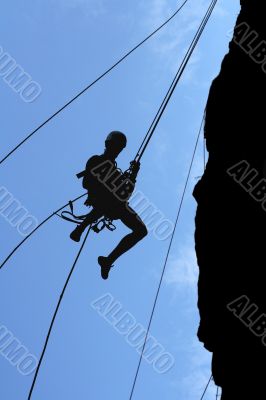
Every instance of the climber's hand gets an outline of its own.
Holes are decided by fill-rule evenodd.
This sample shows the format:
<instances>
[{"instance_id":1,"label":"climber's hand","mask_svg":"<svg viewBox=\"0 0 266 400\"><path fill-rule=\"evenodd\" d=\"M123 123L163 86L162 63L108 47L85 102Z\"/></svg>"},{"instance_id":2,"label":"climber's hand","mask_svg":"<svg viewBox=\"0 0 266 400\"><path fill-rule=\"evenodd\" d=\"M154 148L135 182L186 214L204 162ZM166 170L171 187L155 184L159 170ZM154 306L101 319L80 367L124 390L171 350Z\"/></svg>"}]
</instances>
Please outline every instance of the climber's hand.
<instances>
[{"instance_id":1,"label":"climber's hand","mask_svg":"<svg viewBox=\"0 0 266 400\"><path fill-rule=\"evenodd\" d=\"M136 160L130 162L130 168L134 175L137 175L138 171L139 173L140 166L140 162L138 161L134 161Z\"/></svg>"}]
</instances>

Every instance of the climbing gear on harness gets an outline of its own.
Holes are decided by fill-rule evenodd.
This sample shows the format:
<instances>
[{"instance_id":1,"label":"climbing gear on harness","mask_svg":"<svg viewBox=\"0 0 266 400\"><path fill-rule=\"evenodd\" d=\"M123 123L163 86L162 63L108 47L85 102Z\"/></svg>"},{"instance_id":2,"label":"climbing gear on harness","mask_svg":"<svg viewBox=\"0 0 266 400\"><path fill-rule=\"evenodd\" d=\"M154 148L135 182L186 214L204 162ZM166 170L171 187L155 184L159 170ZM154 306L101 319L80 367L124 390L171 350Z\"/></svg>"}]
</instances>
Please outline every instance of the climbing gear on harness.
<instances>
[{"instance_id":1,"label":"climbing gear on harness","mask_svg":"<svg viewBox=\"0 0 266 400\"><path fill-rule=\"evenodd\" d=\"M56 213L56 215L65 220L71 222L78 224L79 224L86 218L87 214L85 215L75 215L74 213L74 209L73 202L70 200L68 204L70 211L62 211L61 214ZM67 216L69 215L70 217Z\"/></svg>"},{"instance_id":2,"label":"climbing gear on harness","mask_svg":"<svg viewBox=\"0 0 266 400\"><path fill-rule=\"evenodd\" d=\"M140 162L134 160L130 162L130 167L123 173L123 177L124 177L126 181L127 179L134 183L136 182L137 175L139 171L140 167Z\"/></svg>"},{"instance_id":3,"label":"climbing gear on harness","mask_svg":"<svg viewBox=\"0 0 266 400\"><path fill-rule=\"evenodd\" d=\"M71 239L78 242L80 240L76 240L77 237L79 233L78 229L80 224L85 220L88 214L84 215L75 215L74 213L74 209L73 202L70 200L68 204L70 211L62 211L61 214L55 214L64 220L75 223L78 225L75 231L72 232L73 236L73 238L71 235ZM108 217L104 216L104 217L98 220L97 220L91 224L91 228L95 233L99 233L105 228L112 232L116 230L116 226L114 224L112 219Z\"/></svg>"},{"instance_id":4,"label":"climbing gear on harness","mask_svg":"<svg viewBox=\"0 0 266 400\"><path fill-rule=\"evenodd\" d=\"M94 224L92 225L92 229L95 233L99 233L105 228L112 232L115 230L116 230L116 226L114 225L112 220L111 219L107 217L104 217L98 221Z\"/></svg>"}]
</instances>

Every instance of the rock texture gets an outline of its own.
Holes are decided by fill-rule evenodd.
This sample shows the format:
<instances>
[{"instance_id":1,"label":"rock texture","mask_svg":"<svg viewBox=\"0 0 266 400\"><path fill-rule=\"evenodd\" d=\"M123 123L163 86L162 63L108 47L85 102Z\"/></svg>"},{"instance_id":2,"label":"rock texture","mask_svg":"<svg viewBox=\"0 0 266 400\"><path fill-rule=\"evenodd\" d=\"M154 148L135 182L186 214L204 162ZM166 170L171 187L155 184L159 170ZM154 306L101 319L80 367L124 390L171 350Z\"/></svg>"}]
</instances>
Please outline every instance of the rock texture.
<instances>
[{"instance_id":1,"label":"rock texture","mask_svg":"<svg viewBox=\"0 0 266 400\"><path fill-rule=\"evenodd\" d=\"M266 399L266 338L266 321L263 315L266 311L266 205L263 203L266 193L263 187L266 161L266 108L265 104L266 90L266 51L263 47L266 36L266 0L242 0L233 39L230 44L228 53L223 60L220 73L211 86L206 112L205 134L209 159L204 176L194 189L194 196L198 202L195 238L196 250L200 272L198 287L199 296L198 303L201 318L198 336L208 350L213 353L213 374L216 384L223 388L222 400L255 399ZM242 161L239 170L231 168Z\"/></svg>"}]
</instances>

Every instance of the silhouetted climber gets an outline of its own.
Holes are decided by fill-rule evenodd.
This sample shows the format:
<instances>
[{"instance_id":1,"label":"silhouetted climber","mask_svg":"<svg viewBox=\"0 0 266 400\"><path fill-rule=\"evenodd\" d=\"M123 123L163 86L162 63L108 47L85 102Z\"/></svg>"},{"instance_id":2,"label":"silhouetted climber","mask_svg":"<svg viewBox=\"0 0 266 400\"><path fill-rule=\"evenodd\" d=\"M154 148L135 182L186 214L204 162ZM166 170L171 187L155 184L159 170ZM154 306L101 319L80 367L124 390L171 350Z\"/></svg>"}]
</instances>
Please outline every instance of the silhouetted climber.
<instances>
[{"instance_id":1,"label":"silhouetted climber","mask_svg":"<svg viewBox=\"0 0 266 400\"><path fill-rule=\"evenodd\" d=\"M82 234L87 227L104 216L112 220L116 219L120 220L133 231L123 238L118 245L107 257L101 256L97 259L101 269L101 275L103 279L107 279L111 268L116 260L147 235L147 228L135 211L128 205L128 200L134 189L136 179L140 166L139 162L133 161L129 170L124 173L117 167L116 159L121 152L126 147L127 141L126 137L122 132L114 131L107 136L105 143L105 152L101 155L96 155L90 158L86 165L86 170L79 174L78 177L83 177L83 186L88 192L88 196L85 205L94 207L93 208L82 223L78 225L70 235L72 240L79 242Z\"/></svg>"}]
</instances>

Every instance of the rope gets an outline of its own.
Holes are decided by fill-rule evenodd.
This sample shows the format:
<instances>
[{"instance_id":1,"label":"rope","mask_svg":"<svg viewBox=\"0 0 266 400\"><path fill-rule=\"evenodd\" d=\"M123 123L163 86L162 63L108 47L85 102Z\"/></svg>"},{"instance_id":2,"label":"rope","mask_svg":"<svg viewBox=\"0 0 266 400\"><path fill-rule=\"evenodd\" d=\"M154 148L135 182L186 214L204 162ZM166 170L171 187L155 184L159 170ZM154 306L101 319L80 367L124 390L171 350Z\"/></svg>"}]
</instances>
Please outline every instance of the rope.
<instances>
[{"instance_id":1,"label":"rope","mask_svg":"<svg viewBox=\"0 0 266 400\"><path fill-rule=\"evenodd\" d=\"M140 47L158 32L172 20L182 9L189 0L185 0L182 4L167 20L144 39L129 51L103 73L71 99L55 112L49 117L41 124L29 134L8 153L4 158L0 160L0 165L6 160L19 148L34 135L43 127L47 124L60 113L70 105L87 91L107 75L121 63Z\"/></svg>"},{"instance_id":2,"label":"rope","mask_svg":"<svg viewBox=\"0 0 266 400\"><path fill-rule=\"evenodd\" d=\"M129 400L131 400L133 396L135 388L136 383L138 376L145 348L149 333L155 310L157 303L161 287L167 264L170 252L175 234L180 215L183 203L187 188L189 180L197 149L199 140L200 138L201 128L198 133L191 160L188 172L183 191L178 209L177 215L173 231L171 237L161 275L158 288L156 294L152 309L144 342L140 356L131 391Z\"/></svg>"},{"instance_id":3,"label":"rope","mask_svg":"<svg viewBox=\"0 0 266 400\"><path fill-rule=\"evenodd\" d=\"M144 152L147 147L150 140L170 99L174 91L177 84L180 79L187 64L195 48L208 21L217 2L217 0L213 0L211 5L210 5L204 18L194 38L184 59L171 86L168 91L166 96L157 113L152 124L143 141L136 157L140 160ZM5 264L24 242L33 234L43 225L55 215L68 205L68 203L54 212L43 221L27 236L17 245L0 266L1 270ZM73 201L74 202L87 194L83 194ZM143 147L141 154L140 149ZM147 139L146 143L145 142L146 138ZM145 143L144 147L142 146ZM149 137L147 138L147 134Z\"/></svg>"},{"instance_id":4,"label":"rope","mask_svg":"<svg viewBox=\"0 0 266 400\"><path fill-rule=\"evenodd\" d=\"M203 171L207 170L206 169L206 142L204 129L203 128L202 131L203 136L202 134L203 146L203 168L204 166ZM206 119L206 109L205 107L203 122L204 123ZM203 123L202 125L202 129L203 127Z\"/></svg>"},{"instance_id":5,"label":"rope","mask_svg":"<svg viewBox=\"0 0 266 400\"><path fill-rule=\"evenodd\" d=\"M206 168L206 146L205 139L203 136L203 160L204 172Z\"/></svg>"},{"instance_id":6,"label":"rope","mask_svg":"<svg viewBox=\"0 0 266 400\"><path fill-rule=\"evenodd\" d=\"M29 400L31 399L32 395L38 375L47 347L56 318L59 309L64 295L69 282L74 271L76 265L83 249L87 238L90 231L90 227L87 232L83 242L78 253L74 262L68 275L62 291L59 298L56 308L51 321L44 345L35 373L31 387L29 392L28 399Z\"/></svg>"},{"instance_id":7,"label":"rope","mask_svg":"<svg viewBox=\"0 0 266 400\"><path fill-rule=\"evenodd\" d=\"M212 375L211 375L207 384L206 385L206 386L200 399L200 400L204 400L203 399L206 393L211 381L213 377Z\"/></svg>"},{"instance_id":8,"label":"rope","mask_svg":"<svg viewBox=\"0 0 266 400\"><path fill-rule=\"evenodd\" d=\"M66 204L55 211L42 221L36 228L19 243L11 252L2 263L0 266L0 269L2 269L7 262L18 249L38 230L55 215L69 205L69 203ZM73 203L85 196L87 196L87 193L86 193L79 196L72 201Z\"/></svg>"},{"instance_id":9,"label":"rope","mask_svg":"<svg viewBox=\"0 0 266 400\"><path fill-rule=\"evenodd\" d=\"M140 161L148 145L165 110L175 90L177 85L180 80L191 57L200 39L216 5L217 0L212 0L212 1L193 39L181 64L170 86L170 87L161 104L154 119L151 124L143 140L135 158L135 160Z\"/></svg>"}]
</instances>

